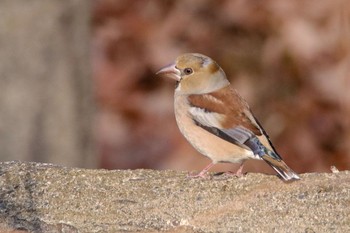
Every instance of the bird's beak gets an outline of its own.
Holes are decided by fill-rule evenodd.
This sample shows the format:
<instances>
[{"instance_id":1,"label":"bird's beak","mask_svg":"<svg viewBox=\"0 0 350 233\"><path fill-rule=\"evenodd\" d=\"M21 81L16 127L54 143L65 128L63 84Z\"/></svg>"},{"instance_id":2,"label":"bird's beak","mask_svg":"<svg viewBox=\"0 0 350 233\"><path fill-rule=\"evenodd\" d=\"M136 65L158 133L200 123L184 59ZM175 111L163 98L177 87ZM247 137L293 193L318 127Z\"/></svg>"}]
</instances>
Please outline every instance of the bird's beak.
<instances>
[{"instance_id":1,"label":"bird's beak","mask_svg":"<svg viewBox=\"0 0 350 233\"><path fill-rule=\"evenodd\" d=\"M163 75L171 78L177 81L180 81L181 77L181 73L179 69L177 68L175 63L169 65L165 67L164 67L157 72L156 75Z\"/></svg>"}]
</instances>

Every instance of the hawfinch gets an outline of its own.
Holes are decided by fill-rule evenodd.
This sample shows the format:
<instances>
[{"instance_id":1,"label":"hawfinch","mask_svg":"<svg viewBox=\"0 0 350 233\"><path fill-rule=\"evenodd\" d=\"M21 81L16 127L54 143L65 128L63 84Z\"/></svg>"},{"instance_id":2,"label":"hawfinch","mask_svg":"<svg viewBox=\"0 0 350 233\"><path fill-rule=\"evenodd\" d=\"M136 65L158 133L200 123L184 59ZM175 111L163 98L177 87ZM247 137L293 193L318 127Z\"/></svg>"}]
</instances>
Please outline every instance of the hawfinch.
<instances>
[{"instance_id":1,"label":"hawfinch","mask_svg":"<svg viewBox=\"0 0 350 233\"><path fill-rule=\"evenodd\" d=\"M262 159L266 162L286 181L300 178L293 170L288 167L274 148L267 134L260 124L254 116L245 100L231 87L224 72L215 61L205 55L194 53L188 53L180 56L176 59L175 63L165 67L156 73L176 80L174 107L177 124L181 132L194 148L204 155L211 159L212 162L194 177L204 177L208 170L217 163L240 163L240 167L235 175L242 175L243 164L246 159Z\"/></svg>"}]
</instances>

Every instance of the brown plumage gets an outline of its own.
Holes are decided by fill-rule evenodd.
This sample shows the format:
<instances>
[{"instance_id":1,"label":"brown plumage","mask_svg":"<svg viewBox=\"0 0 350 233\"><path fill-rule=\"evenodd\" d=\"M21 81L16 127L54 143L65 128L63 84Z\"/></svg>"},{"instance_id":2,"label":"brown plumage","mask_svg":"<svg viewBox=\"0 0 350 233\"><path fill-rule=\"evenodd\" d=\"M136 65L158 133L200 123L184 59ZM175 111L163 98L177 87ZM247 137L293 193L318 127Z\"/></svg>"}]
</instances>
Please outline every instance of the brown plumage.
<instances>
[{"instance_id":1,"label":"brown plumage","mask_svg":"<svg viewBox=\"0 0 350 233\"><path fill-rule=\"evenodd\" d=\"M222 123L223 128L231 128L240 125L248 129L258 136L262 135L258 125L250 120L244 111L244 110L248 110L250 113L249 107L245 100L233 89L229 86L228 86L216 91L207 94L197 95L189 95L188 98L191 105L208 110L210 112L216 112L222 114L226 116L224 121Z\"/></svg>"}]
</instances>

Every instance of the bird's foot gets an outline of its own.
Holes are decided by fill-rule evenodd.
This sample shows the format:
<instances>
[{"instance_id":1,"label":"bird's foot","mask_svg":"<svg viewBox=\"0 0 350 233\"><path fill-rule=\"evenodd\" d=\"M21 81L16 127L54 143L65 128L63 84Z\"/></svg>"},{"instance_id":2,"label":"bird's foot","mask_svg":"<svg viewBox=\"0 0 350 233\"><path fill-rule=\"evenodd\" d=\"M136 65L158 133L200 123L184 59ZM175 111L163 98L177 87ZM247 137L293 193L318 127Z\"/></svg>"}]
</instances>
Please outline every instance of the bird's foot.
<instances>
[{"instance_id":1,"label":"bird's foot","mask_svg":"<svg viewBox=\"0 0 350 233\"><path fill-rule=\"evenodd\" d=\"M224 175L230 176L234 176L239 178L244 176L245 174L242 172L237 172L227 171L229 172L224 172Z\"/></svg>"},{"instance_id":2,"label":"bird's foot","mask_svg":"<svg viewBox=\"0 0 350 233\"><path fill-rule=\"evenodd\" d=\"M190 172L187 176L187 178L210 178L210 175L209 174L205 172L206 173L199 172L201 173L194 173Z\"/></svg>"},{"instance_id":3,"label":"bird's foot","mask_svg":"<svg viewBox=\"0 0 350 233\"><path fill-rule=\"evenodd\" d=\"M243 164L241 164L239 168L236 172L233 172L229 171L224 173L224 174L232 176L241 177L242 177L246 174L243 173Z\"/></svg>"},{"instance_id":4,"label":"bird's foot","mask_svg":"<svg viewBox=\"0 0 350 233\"><path fill-rule=\"evenodd\" d=\"M187 176L187 178L208 178L208 177L210 178L209 174L208 176L208 171L213 165L214 167L214 163L213 162L211 163L204 168L201 172L197 174L189 173Z\"/></svg>"}]
</instances>

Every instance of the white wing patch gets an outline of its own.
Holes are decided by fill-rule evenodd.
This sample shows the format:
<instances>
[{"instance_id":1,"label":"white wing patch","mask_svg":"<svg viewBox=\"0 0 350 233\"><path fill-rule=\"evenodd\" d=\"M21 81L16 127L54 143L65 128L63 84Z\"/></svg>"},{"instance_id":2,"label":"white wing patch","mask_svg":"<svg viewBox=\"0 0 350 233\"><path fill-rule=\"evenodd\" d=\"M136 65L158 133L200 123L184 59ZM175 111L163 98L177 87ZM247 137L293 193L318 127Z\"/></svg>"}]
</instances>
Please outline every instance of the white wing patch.
<instances>
[{"instance_id":1,"label":"white wing patch","mask_svg":"<svg viewBox=\"0 0 350 233\"><path fill-rule=\"evenodd\" d=\"M225 117L223 114L221 114L213 112L209 112L204 109L196 107L190 107L189 112L192 118L201 124L205 126L210 127L222 128L222 126L221 121L222 123Z\"/></svg>"}]
</instances>

